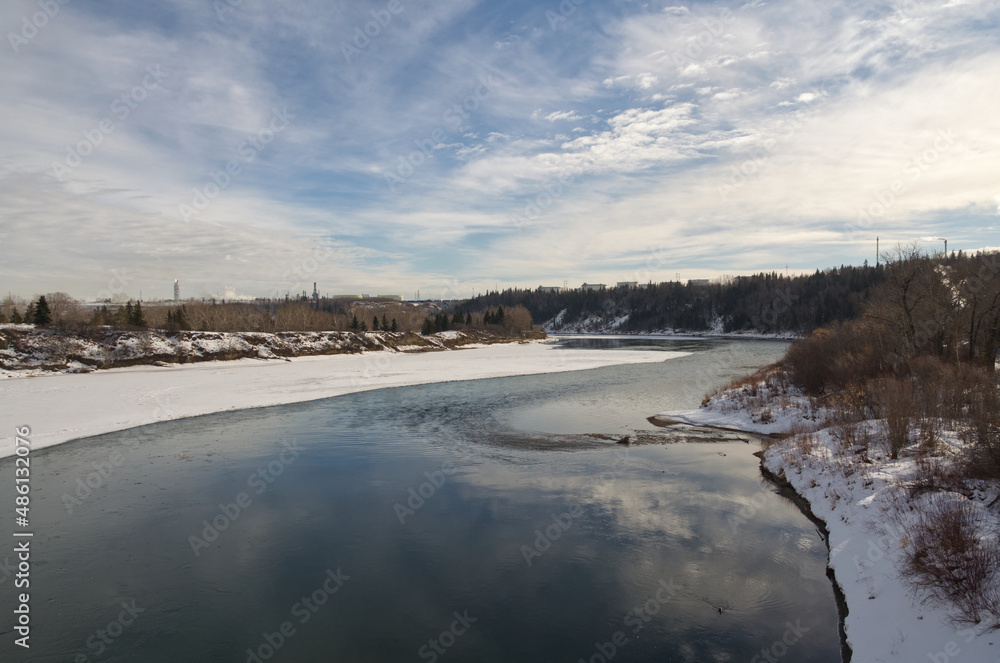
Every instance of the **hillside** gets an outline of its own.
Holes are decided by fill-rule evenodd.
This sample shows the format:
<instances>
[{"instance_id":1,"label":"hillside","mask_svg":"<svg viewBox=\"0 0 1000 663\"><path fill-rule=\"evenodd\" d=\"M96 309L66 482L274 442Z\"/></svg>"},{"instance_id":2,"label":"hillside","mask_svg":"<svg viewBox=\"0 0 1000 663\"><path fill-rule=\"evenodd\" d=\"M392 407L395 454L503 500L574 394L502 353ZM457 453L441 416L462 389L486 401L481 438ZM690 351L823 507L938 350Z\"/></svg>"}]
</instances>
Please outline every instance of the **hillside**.
<instances>
[{"instance_id":1,"label":"hillside","mask_svg":"<svg viewBox=\"0 0 1000 663\"><path fill-rule=\"evenodd\" d=\"M998 660L1000 620L1000 374L996 371L1000 331L1000 253L928 257L911 251L900 255L886 267L886 276L859 318L817 330L793 343L783 361L707 395L700 410L661 413L661 421L724 426L771 435L760 454L765 475L796 492L828 531L829 566L847 602L846 642L864 661ZM755 517L751 505L728 518L734 527Z\"/></svg>"},{"instance_id":2,"label":"hillside","mask_svg":"<svg viewBox=\"0 0 1000 663\"><path fill-rule=\"evenodd\" d=\"M474 312L497 306L510 307L522 304L535 322L551 332L657 333L673 331L786 335L804 333L825 325L850 319L859 315L873 288L885 280L884 268L865 266L859 267L844 266L804 276L786 276L773 272L739 277L705 285L676 282L643 285L639 287L614 287L601 290L568 290L557 292L515 289L489 293L463 303L463 308Z\"/></svg>"},{"instance_id":3,"label":"hillside","mask_svg":"<svg viewBox=\"0 0 1000 663\"><path fill-rule=\"evenodd\" d=\"M452 349L464 346L512 342L530 338L545 338L540 332L503 336L479 330L450 331L424 336L408 332L265 332L127 331L101 328L78 332L36 328L32 325L0 325L0 370L10 375L53 372L88 372L93 370L153 363L182 363L249 358L266 359L379 351L396 352L422 352Z\"/></svg>"}]
</instances>

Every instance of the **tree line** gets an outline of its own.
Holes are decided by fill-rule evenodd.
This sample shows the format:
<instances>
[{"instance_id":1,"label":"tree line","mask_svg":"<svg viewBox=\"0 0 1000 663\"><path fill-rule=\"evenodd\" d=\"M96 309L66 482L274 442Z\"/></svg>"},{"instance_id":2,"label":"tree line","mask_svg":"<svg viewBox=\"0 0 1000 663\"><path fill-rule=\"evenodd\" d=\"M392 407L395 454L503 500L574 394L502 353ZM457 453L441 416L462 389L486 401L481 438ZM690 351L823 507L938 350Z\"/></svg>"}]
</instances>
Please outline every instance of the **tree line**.
<instances>
[{"instance_id":1,"label":"tree line","mask_svg":"<svg viewBox=\"0 0 1000 663\"><path fill-rule=\"evenodd\" d=\"M523 306L535 321L541 324L551 323L554 328L590 320L598 326L618 321L617 332L648 332L662 330L705 331L713 329L720 321L724 332L753 331L763 333L788 332L805 332L833 322L847 320L859 315L873 288L885 281L884 267L872 267L866 264L860 267L844 266L800 276L788 276L773 272L742 276L705 285L679 282L651 283L641 287L619 287L600 290L570 290L559 292L543 292L525 289L508 289L501 292L491 292L468 301L464 305L468 310L479 311L500 307Z\"/></svg>"},{"instance_id":2,"label":"tree line","mask_svg":"<svg viewBox=\"0 0 1000 663\"><path fill-rule=\"evenodd\" d=\"M49 293L29 302L9 296L0 301L0 323L23 323L85 333L104 327L120 329L157 329L169 331L264 332L300 331L419 332L426 334L452 329L489 331L501 335L531 329L531 315L522 307L514 307L506 311L502 307L483 313L444 311L437 304L384 301L357 302L353 300L327 300L316 303L306 301L202 302L192 300L176 305L148 305L135 301L89 307L63 293Z\"/></svg>"}]
</instances>

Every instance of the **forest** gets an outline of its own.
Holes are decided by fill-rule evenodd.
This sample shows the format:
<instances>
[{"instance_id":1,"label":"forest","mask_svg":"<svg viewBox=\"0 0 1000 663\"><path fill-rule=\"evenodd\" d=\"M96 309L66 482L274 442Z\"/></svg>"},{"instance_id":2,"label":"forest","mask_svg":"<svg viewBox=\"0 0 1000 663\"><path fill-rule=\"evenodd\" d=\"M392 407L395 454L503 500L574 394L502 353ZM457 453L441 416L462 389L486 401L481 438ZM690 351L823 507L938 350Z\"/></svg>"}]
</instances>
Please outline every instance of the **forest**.
<instances>
[{"instance_id":1,"label":"forest","mask_svg":"<svg viewBox=\"0 0 1000 663\"><path fill-rule=\"evenodd\" d=\"M721 323L723 332L805 333L822 326L857 317L874 289L886 279L886 271L882 266L871 267L866 264L860 267L844 266L807 275L788 276L773 272L736 277L704 285L674 282L592 290L567 290L560 292L514 289L488 293L462 303L462 309L475 312L489 308L524 306L536 324L542 324L555 331L578 322L590 321L593 328L612 327L616 332L707 331Z\"/></svg>"}]
</instances>

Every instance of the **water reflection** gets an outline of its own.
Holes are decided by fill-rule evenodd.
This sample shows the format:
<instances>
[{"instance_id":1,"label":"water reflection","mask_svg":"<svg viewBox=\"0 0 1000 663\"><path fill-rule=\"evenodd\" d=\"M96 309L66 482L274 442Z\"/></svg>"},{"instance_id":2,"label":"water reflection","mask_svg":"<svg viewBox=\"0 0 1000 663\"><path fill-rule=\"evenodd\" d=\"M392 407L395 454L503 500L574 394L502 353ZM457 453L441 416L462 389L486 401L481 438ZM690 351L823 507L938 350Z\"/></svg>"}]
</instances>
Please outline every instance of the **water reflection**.
<instances>
[{"instance_id":1,"label":"water reflection","mask_svg":"<svg viewBox=\"0 0 1000 663\"><path fill-rule=\"evenodd\" d=\"M747 660L783 636L790 621L808 629L782 660L839 661L835 604L824 570L826 553L821 538L796 509L762 482L748 444L619 446L595 440L568 451L481 443L486 431L546 402L571 402L574 394L604 394L611 401L622 384L648 377L604 368L574 374L434 385L353 395L314 403L170 422L59 447L35 455L36 566L32 580L36 639L25 660L175 661L320 660L398 661L402 660L575 661L616 651L617 661ZM76 498L77 482L115 452L123 459L100 488ZM125 601L135 601L138 617L107 643L101 638ZM633 421L648 403L640 400L613 421Z\"/></svg>"}]
</instances>

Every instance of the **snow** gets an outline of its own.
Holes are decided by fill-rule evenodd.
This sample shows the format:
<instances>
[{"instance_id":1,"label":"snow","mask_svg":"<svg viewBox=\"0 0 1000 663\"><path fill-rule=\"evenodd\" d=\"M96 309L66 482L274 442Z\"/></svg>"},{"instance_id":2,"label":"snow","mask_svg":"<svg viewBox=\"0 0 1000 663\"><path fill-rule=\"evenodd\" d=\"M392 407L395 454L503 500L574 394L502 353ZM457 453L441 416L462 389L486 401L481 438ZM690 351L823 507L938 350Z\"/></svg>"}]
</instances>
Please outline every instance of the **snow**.
<instances>
[{"instance_id":1,"label":"snow","mask_svg":"<svg viewBox=\"0 0 1000 663\"><path fill-rule=\"evenodd\" d=\"M81 372L161 361L183 363L224 359L251 358L272 359L282 357L350 353L372 350L386 350L390 352L437 350L480 346L509 340L481 330L449 331L423 336L405 332L202 332L198 331L166 332L161 330L117 331L107 327L80 333L6 325L0 327L0 378L45 375L54 372Z\"/></svg>"},{"instance_id":2,"label":"snow","mask_svg":"<svg viewBox=\"0 0 1000 663\"><path fill-rule=\"evenodd\" d=\"M766 434L795 431L799 432L765 450L762 463L767 470L787 481L809 504L813 514L824 522L829 535L829 565L847 602L846 636L856 662L879 662L1000 663L1000 631L995 624L970 625L957 622L955 608L930 601L928 596L907 585L900 572L914 524L936 500L970 501L977 515L978 533L985 540L1000 537L1000 524L995 501L1000 490L996 483L980 482L972 497L941 489L911 499L909 488L920 474L916 455L905 450L893 461L877 442L867 451L867 463L857 455L863 447L845 448L822 410L794 388L779 387L771 380L757 382L715 393L701 410L662 413L656 416L693 424L722 426ZM964 449L956 432L945 429L939 438L936 462L953 462ZM876 441L884 433L884 421L869 421L856 424Z\"/></svg>"},{"instance_id":3,"label":"snow","mask_svg":"<svg viewBox=\"0 0 1000 663\"><path fill-rule=\"evenodd\" d=\"M61 373L0 379L0 399L11 425L0 440L0 458L14 454L13 426L29 426L34 450L76 439L161 421L224 411L307 401L367 390L429 383L582 370L621 364L660 362L689 354L681 352L565 349L548 342L498 344L428 352L406 353L378 351L362 353L298 357L285 361L238 360L116 368L81 374Z\"/></svg>"},{"instance_id":4,"label":"snow","mask_svg":"<svg viewBox=\"0 0 1000 663\"><path fill-rule=\"evenodd\" d=\"M769 339L791 340L800 337L799 333L791 331L772 332L744 331L725 332L723 319L717 316L709 330L699 331L667 328L644 331L624 331L620 329L630 318L630 313L610 318L596 314L568 323L564 320L567 312L564 308L553 318L542 325L546 332L551 336L583 334L590 336L599 334L645 338L679 337L700 338L707 337Z\"/></svg>"},{"instance_id":5,"label":"snow","mask_svg":"<svg viewBox=\"0 0 1000 663\"><path fill-rule=\"evenodd\" d=\"M913 509L899 507L907 499L904 484L916 477L918 467L914 458L876 458L860 472L838 452L839 443L829 428L816 433L813 451L804 455L788 444L773 447L765 453L764 467L785 477L798 493L809 502L813 514L826 523L831 551L829 561L850 610L845 625L848 641L855 654L854 661L939 661L1000 662L1000 633L986 625L956 624L954 609L927 601L904 583L899 571L912 526L933 501L955 498L966 499L954 493L936 492L914 500ZM985 507L997 496L992 490L973 500L986 531L1000 532L1000 520ZM954 453L961 447L955 435L945 436L943 444ZM878 422L867 422L874 428Z\"/></svg>"}]
</instances>

